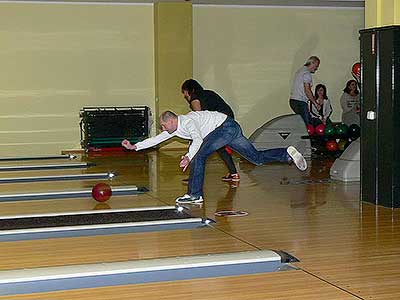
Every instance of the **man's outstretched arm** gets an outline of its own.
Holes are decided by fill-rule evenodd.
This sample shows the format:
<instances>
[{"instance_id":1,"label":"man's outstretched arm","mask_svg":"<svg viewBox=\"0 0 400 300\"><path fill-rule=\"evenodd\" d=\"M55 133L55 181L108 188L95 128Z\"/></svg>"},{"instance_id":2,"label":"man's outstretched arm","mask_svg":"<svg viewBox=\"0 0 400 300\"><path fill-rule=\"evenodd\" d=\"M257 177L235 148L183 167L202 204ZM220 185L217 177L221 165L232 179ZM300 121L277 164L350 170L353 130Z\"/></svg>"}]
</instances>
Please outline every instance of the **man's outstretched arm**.
<instances>
[{"instance_id":1,"label":"man's outstretched arm","mask_svg":"<svg viewBox=\"0 0 400 300\"><path fill-rule=\"evenodd\" d=\"M144 140L133 145L127 140L126 139L121 142L122 146L126 148L126 149L139 151L140 150L149 148L157 145L165 141L174 136L175 135L170 134L166 131L163 131L163 132L153 137Z\"/></svg>"}]
</instances>

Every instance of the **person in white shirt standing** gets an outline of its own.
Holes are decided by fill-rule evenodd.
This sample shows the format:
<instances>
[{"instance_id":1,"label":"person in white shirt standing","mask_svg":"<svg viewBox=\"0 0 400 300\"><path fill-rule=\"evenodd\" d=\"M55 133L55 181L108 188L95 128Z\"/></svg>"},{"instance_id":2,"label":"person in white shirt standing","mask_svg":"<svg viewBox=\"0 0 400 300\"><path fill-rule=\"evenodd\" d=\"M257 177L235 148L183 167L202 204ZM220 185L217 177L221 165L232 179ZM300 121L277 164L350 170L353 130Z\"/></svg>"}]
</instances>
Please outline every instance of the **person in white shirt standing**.
<instances>
[{"instance_id":1,"label":"person in white shirt standing","mask_svg":"<svg viewBox=\"0 0 400 300\"><path fill-rule=\"evenodd\" d=\"M160 124L163 132L156 136L133 145L127 140L122 141L122 145L126 148L136 151L152 147L172 137L177 136L184 139L192 140L187 153L181 157L180 165L184 172L191 163L188 188L188 193L176 199L177 203L203 203L203 189L205 165L207 158L214 152L227 145L253 164L260 165L270 162L277 161L288 163L293 161L299 170L305 171L307 167L307 162L298 150L292 146L285 148L278 148L261 151L257 151L248 139L244 137L240 125L234 120L223 113L211 111L199 111L191 112L185 115L177 115L170 111L166 111L160 115Z\"/></svg>"},{"instance_id":2,"label":"person in white shirt standing","mask_svg":"<svg viewBox=\"0 0 400 300\"><path fill-rule=\"evenodd\" d=\"M311 124L311 118L310 113L308 107L308 101L312 102L312 103L318 111L322 108L320 106L316 101L311 89L313 83L312 78L312 74L316 72L320 64L320 59L316 56L311 56L306 62L295 74L291 89L290 98L289 102L290 106L295 113L300 115L303 119L306 125Z\"/></svg>"}]
</instances>

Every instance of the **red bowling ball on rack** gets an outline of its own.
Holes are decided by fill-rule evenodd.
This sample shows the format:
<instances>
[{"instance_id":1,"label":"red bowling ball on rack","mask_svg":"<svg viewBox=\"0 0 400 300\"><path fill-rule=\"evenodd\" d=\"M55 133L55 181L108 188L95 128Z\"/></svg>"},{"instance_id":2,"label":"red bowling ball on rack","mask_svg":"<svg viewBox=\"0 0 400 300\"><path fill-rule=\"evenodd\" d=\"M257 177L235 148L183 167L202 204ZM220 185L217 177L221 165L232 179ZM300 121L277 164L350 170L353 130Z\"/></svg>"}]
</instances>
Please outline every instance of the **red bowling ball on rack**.
<instances>
[{"instance_id":1,"label":"red bowling ball on rack","mask_svg":"<svg viewBox=\"0 0 400 300\"><path fill-rule=\"evenodd\" d=\"M332 152L340 150L339 149L338 143L334 140L330 140L326 142L326 148L327 150Z\"/></svg>"},{"instance_id":2,"label":"red bowling ball on rack","mask_svg":"<svg viewBox=\"0 0 400 300\"><path fill-rule=\"evenodd\" d=\"M313 125L309 124L307 126L307 131L310 136L314 135L315 131L315 129Z\"/></svg>"},{"instance_id":3,"label":"red bowling ball on rack","mask_svg":"<svg viewBox=\"0 0 400 300\"><path fill-rule=\"evenodd\" d=\"M315 131L317 135L322 136L325 134L325 125L321 124L320 124L315 127Z\"/></svg>"},{"instance_id":4,"label":"red bowling ball on rack","mask_svg":"<svg viewBox=\"0 0 400 300\"><path fill-rule=\"evenodd\" d=\"M361 75L361 65L358 61L357 63L354 63L352 67L352 73L353 77L354 77L358 80L360 79Z\"/></svg>"}]
</instances>

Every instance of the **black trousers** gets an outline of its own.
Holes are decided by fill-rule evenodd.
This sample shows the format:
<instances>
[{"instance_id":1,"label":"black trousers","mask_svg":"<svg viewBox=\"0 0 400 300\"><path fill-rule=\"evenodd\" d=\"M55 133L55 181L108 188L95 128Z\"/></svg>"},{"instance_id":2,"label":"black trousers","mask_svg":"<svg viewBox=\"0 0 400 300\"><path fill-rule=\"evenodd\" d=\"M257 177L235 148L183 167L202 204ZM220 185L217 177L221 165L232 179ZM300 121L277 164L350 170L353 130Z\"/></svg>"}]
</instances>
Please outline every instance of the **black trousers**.
<instances>
[{"instance_id":1,"label":"black trousers","mask_svg":"<svg viewBox=\"0 0 400 300\"><path fill-rule=\"evenodd\" d=\"M229 173L234 174L238 173L237 172L237 170L232 158L232 156L226 151L225 147L218 149L217 152L225 163L229 171Z\"/></svg>"}]
</instances>

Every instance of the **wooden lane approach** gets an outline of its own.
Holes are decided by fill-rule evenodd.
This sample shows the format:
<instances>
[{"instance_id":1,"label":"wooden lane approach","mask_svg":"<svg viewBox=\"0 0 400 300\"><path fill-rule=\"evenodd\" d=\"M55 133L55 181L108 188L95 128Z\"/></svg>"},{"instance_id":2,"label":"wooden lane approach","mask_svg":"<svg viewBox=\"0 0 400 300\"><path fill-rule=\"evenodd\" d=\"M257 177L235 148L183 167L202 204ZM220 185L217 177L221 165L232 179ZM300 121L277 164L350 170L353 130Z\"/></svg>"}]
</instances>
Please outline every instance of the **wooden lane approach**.
<instances>
[{"instance_id":1,"label":"wooden lane approach","mask_svg":"<svg viewBox=\"0 0 400 300\"><path fill-rule=\"evenodd\" d=\"M92 197L92 189L84 189L82 190L63 190L57 191L35 192L30 193L10 194L0 194L0 202L19 201L39 200L56 199L63 199L83 197ZM144 187L139 187L133 185L129 186L116 186L112 187L112 196L125 195L132 195L144 193L148 191L148 189Z\"/></svg>"},{"instance_id":2,"label":"wooden lane approach","mask_svg":"<svg viewBox=\"0 0 400 300\"><path fill-rule=\"evenodd\" d=\"M167 230L188 229L196 228L208 224L208 221L197 217L193 217L185 210L181 207L169 206L160 206L156 207L149 207L137 208L82 211L55 213L11 216L0 217L0 242L5 241L12 241L85 236L129 233Z\"/></svg>"},{"instance_id":3,"label":"wooden lane approach","mask_svg":"<svg viewBox=\"0 0 400 300\"><path fill-rule=\"evenodd\" d=\"M61 290L86 288L166 281L225 276L230 276L260 273L294 269L289 263L288 257L282 256L280 252L269 250L252 251L176 257L149 259L107 263L90 264L15 270L0 271L0 295L5 295L54 291Z\"/></svg>"}]
</instances>

